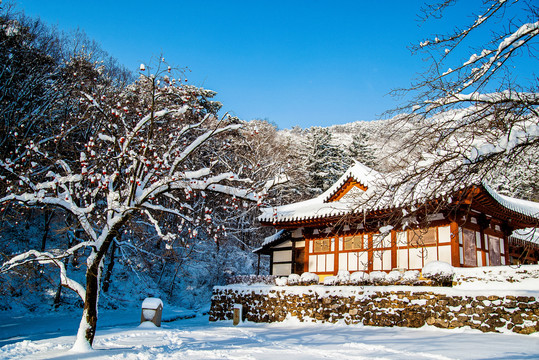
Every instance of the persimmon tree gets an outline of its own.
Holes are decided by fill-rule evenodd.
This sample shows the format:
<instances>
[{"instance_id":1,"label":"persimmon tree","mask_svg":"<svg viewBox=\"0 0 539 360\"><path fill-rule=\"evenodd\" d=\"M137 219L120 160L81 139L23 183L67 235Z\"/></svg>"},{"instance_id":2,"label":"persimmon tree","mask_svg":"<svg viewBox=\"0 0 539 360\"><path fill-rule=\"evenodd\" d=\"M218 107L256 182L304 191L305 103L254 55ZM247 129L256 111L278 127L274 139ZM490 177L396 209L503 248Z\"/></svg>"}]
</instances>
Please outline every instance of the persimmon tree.
<instances>
[{"instance_id":1,"label":"persimmon tree","mask_svg":"<svg viewBox=\"0 0 539 360\"><path fill-rule=\"evenodd\" d=\"M160 59L153 68L142 65L139 80L126 87L118 89L99 80L105 73L94 63L92 78L81 78L74 90L80 106L50 126L47 132L13 140L15 150L0 160L0 172L6 186L0 195L0 204L19 203L29 207L35 206L57 208L71 215L82 234L71 247L43 250L33 249L12 257L0 267L2 273L32 261L58 266L62 285L76 292L84 302L84 309L74 348L84 349L92 346L97 324L100 286L104 257L121 232L129 230L131 224L144 223L155 230L156 239L168 250L200 231L212 236L219 230L211 224L211 212L201 220L192 207L190 199L212 193L256 202L262 197L256 192L271 186L271 182L256 188L248 178L244 178L230 166L222 163L229 148L230 136L237 133L243 125L238 119L228 116L218 117L219 103L212 100L214 92L185 84L182 72L173 69ZM62 260L76 253L87 255L86 262L85 283L80 283L70 278ZM181 219L172 226L166 221L170 216Z\"/></svg>"}]
</instances>

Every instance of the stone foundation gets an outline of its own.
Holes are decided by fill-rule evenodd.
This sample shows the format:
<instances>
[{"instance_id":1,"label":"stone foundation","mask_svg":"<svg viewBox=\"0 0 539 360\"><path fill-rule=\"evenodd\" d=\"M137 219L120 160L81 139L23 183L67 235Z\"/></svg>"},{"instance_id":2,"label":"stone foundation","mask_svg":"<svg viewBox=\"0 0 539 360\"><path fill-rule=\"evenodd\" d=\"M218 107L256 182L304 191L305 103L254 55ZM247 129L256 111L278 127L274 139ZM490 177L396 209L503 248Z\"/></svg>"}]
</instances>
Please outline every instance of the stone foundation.
<instances>
[{"instance_id":1,"label":"stone foundation","mask_svg":"<svg viewBox=\"0 0 539 360\"><path fill-rule=\"evenodd\" d=\"M234 304L243 304L244 319L253 322L279 322L293 316L301 321L312 321L380 326L422 327L426 324L441 328L457 328L466 326L486 332L510 331L522 334L529 334L539 331L539 303L535 296L514 294L506 295L498 292L494 295L469 295L470 291L457 291L453 289L435 290L430 288L400 287L369 287L341 286L330 287L318 286L305 286L289 287L232 285L214 288L210 313L210 321L231 320Z\"/></svg>"}]
</instances>

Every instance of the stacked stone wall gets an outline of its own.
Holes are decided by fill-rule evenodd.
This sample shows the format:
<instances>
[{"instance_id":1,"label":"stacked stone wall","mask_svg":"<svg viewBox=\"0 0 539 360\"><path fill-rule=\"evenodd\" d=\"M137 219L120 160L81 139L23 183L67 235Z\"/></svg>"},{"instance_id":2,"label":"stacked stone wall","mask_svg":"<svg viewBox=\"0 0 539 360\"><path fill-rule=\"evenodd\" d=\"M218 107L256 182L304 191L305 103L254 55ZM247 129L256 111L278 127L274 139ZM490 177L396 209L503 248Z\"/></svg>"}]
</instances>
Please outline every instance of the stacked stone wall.
<instances>
[{"instance_id":1,"label":"stacked stone wall","mask_svg":"<svg viewBox=\"0 0 539 360\"><path fill-rule=\"evenodd\" d=\"M464 294L446 294L433 291L419 291L411 287L405 287L401 290L384 290L379 287L335 287L328 289L320 286L300 287L270 287L229 286L231 287L215 287L213 295L209 321L232 320L233 304L242 304L244 320L255 322L279 322L293 316L301 321L312 321L380 326L422 327L426 324L441 328L457 328L466 326L486 332L510 331L523 334L529 334L539 331L539 303L534 296L501 295L479 296L471 296Z\"/></svg>"}]
</instances>

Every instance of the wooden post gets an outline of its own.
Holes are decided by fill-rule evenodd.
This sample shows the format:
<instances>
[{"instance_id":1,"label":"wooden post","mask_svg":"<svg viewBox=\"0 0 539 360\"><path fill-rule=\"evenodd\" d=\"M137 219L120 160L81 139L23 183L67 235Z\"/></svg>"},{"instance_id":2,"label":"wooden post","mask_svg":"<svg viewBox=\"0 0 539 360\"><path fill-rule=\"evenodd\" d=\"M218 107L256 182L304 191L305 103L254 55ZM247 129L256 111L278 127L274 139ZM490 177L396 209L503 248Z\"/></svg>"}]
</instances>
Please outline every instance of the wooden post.
<instances>
[{"instance_id":1,"label":"wooden post","mask_svg":"<svg viewBox=\"0 0 539 360\"><path fill-rule=\"evenodd\" d=\"M234 304L233 313L233 325L236 326L241 322L242 322L242 318L243 312L242 305L240 304Z\"/></svg>"},{"instance_id":2,"label":"wooden post","mask_svg":"<svg viewBox=\"0 0 539 360\"><path fill-rule=\"evenodd\" d=\"M396 268L397 268L397 236L396 231L392 230L391 233L391 268L392 270Z\"/></svg>"},{"instance_id":3,"label":"wooden post","mask_svg":"<svg viewBox=\"0 0 539 360\"><path fill-rule=\"evenodd\" d=\"M305 245L304 258L304 272L309 272L309 240L304 236Z\"/></svg>"},{"instance_id":4,"label":"wooden post","mask_svg":"<svg viewBox=\"0 0 539 360\"><path fill-rule=\"evenodd\" d=\"M450 224L450 228L451 248L451 265L455 267L460 267L460 263L459 240L459 236L458 225L456 221L452 221Z\"/></svg>"}]
</instances>

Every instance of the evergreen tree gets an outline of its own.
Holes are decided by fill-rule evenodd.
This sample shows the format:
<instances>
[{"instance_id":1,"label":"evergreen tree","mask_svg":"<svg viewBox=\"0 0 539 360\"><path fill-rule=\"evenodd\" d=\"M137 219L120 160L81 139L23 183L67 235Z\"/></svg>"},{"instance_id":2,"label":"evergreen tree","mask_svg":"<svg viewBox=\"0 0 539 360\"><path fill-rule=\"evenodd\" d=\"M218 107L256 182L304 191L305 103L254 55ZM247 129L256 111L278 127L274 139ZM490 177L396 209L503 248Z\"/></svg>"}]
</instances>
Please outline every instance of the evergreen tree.
<instances>
[{"instance_id":1,"label":"evergreen tree","mask_svg":"<svg viewBox=\"0 0 539 360\"><path fill-rule=\"evenodd\" d=\"M312 127L305 136L304 145L305 173L307 180L309 192L313 194L319 194L331 186L342 174L348 166L344 156L344 151L332 143L332 135L328 128Z\"/></svg>"},{"instance_id":2,"label":"evergreen tree","mask_svg":"<svg viewBox=\"0 0 539 360\"><path fill-rule=\"evenodd\" d=\"M368 144L368 135L362 131L352 136L352 141L347 149L349 158L353 160L356 160L370 167L375 167L375 158L373 149Z\"/></svg>"}]
</instances>

